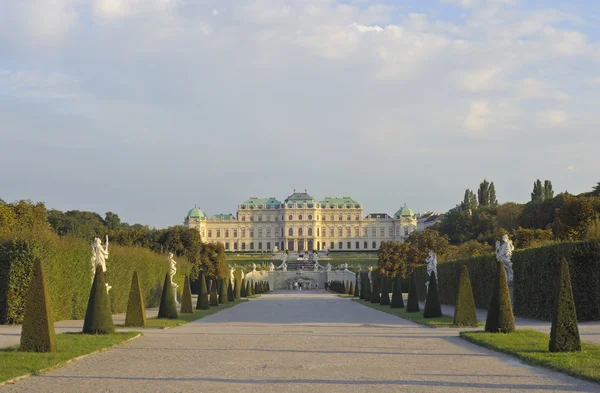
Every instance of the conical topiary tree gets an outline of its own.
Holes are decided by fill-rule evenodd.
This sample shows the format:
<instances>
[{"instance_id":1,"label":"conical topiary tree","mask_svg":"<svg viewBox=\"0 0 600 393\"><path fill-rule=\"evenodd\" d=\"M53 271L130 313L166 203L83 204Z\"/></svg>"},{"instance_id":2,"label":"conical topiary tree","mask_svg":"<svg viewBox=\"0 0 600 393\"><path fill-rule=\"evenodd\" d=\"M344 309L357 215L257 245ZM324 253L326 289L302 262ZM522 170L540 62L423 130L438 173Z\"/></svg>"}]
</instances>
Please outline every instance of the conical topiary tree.
<instances>
[{"instance_id":1,"label":"conical topiary tree","mask_svg":"<svg viewBox=\"0 0 600 393\"><path fill-rule=\"evenodd\" d=\"M558 281L558 288L556 289L557 297L555 301L553 312L549 348L550 352L568 352L581 351L581 345L577 317L570 276L569 267L567 261L563 258L560 264L560 271Z\"/></svg>"},{"instance_id":2,"label":"conical topiary tree","mask_svg":"<svg viewBox=\"0 0 600 393\"><path fill-rule=\"evenodd\" d=\"M354 282L355 281L350 281L349 293L347 293L351 296L354 296L355 295Z\"/></svg>"},{"instance_id":3,"label":"conical topiary tree","mask_svg":"<svg viewBox=\"0 0 600 393\"><path fill-rule=\"evenodd\" d=\"M228 303L228 280L227 278L223 278L219 280L221 284L220 286L219 303L220 304Z\"/></svg>"},{"instance_id":4,"label":"conical topiary tree","mask_svg":"<svg viewBox=\"0 0 600 393\"><path fill-rule=\"evenodd\" d=\"M125 326L143 327L146 326L146 320L145 307L137 272L134 270L132 278L126 314L125 322Z\"/></svg>"},{"instance_id":5,"label":"conical topiary tree","mask_svg":"<svg viewBox=\"0 0 600 393\"><path fill-rule=\"evenodd\" d=\"M508 285L503 264L501 261L497 261L497 265L493 292L486 320L485 329L486 332L496 333L500 332L505 333L513 332L515 329L515 325Z\"/></svg>"},{"instance_id":6,"label":"conical topiary tree","mask_svg":"<svg viewBox=\"0 0 600 393\"><path fill-rule=\"evenodd\" d=\"M243 298L247 298L247 283L245 279L242 279L241 282L241 295Z\"/></svg>"},{"instance_id":7,"label":"conical topiary tree","mask_svg":"<svg viewBox=\"0 0 600 393\"><path fill-rule=\"evenodd\" d=\"M197 310L204 309L208 309L210 308L209 304L208 291L206 279L204 273L201 273L199 278L200 282L200 290L198 296L196 308Z\"/></svg>"},{"instance_id":8,"label":"conical topiary tree","mask_svg":"<svg viewBox=\"0 0 600 393\"><path fill-rule=\"evenodd\" d=\"M93 283L91 289L85 316L83 328L83 333L90 334L105 334L114 333L114 326L111 313L109 297L108 297L104 275L101 265L97 265Z\"/></svg>"},{"instance_id":9,"label":"conical topiary tree","mask_svg":"<svg viewBox=\"0 0 600 393\"><path fill-rule=\"evenodd\" d=\"M250 297L254 295L253 289L253 285L252 281L247 281L247 285L246 290L247 296Z\"/></svg>"},{"instance_id":10,"label":"conical topiary tree","mask_svg":"<svg viewBox=\"0 0 600 393\"><path fill-rule=\"evenodd\" d=\"M417 290L416 285L416 277L415 272L412 272L410 278L409 289L406 308L406 312L419 312L420 310L419 306Z\"/></svg>"},{"instance_id":11,"label":"conical topiary tree","mask_svg":"<svg viewBox=\"0 0 600 393\"><path fill-rule=\"evenodd\" d=\"M174 319L178 318L177 308L175 298L174 299L173 287L168 272L165 277L161 299L158 314L158 319Z\"/></svg>"},{"instance_id":12,"label":"conical topiary tree","mask_svg":"<svg viewBox=\"0 0 600 393\"><path fill-rule=\"evenodd\" d=\"M229 302L233 302L235 301L234 292L233 283L230 282L228 278L227 280L228 284L227 289L227 298Z\"/></svg>"},{"instance_id":13,"label":"conical topiary tree","mask_svg":"<svg viewBox=\"0 0 600 393\"><path fill-rule=\"evenodd\" d=\"M430 277L426 301L423 314L424 318L438 318L442 316L441 307L439 300L439 296L437 288L437 282L436 275L435 271L432 271Z\"/></svg>"},{"instance_id":14,"label":"conical topiary tree","mask_svg":"<svg viewBox=\"0 0 600 393\"><path fill-rule=\"evenodd\" d=\"M241 299L242 295L241 292L241 279L237 277L234 280L234 299L238 300Z\"/></svg>"},{"instance_id":15,"label":"conical topiary tree","mask_svg":"<svg viewBox=\"0 0 600 393\"><path fill-rule=\"evenodd\" d=\"M371 303L376 303L376 304L380 303L380 286L381 282L380 277L374 270L372 273L372 279L373 283L372 285L373 289L371 293L370 300Z\"/></svg>"},{"instance_id":16,"label":"conical topiary tree","mask_svg":"<svg viewBox=\"0 0 600 393\"><path fill-rule=\"evenodd\" d=\"M365 273L360 273L360 283L359 288L360 286L359 297L361 299L366 300L366 284L368 280L368 278Z\"/></svg>"},{"instance_id":17,"label":"conical topiary tree","mask_svg":"<svg viewBox=\"0 0 600 393\"><path fill-rule=\"evenodd\" d=\"M54 324L46 282L41 260L37 259L34 263L30 279L25 303L24 316L21 335L20 351L31 352L56 352L57 348L55 336Z\"/></svg>"},{"instance_id":18,"label":"conical topiary tree","mask_svg":"<svg viewBox=\"0 0 600 393\"><path fill-rule=\"evenodd\" d=\"M356 273L353 289L354 289L353 296L359 298L360 298L360 289L358 283L359 282L358 279L360 273Z\"/></svg>"},{"instance_id":19,"label":"conical topiary tree","mask_svg":"<svg viewBox=\"0 0 600 393\"><path fill-rule=\"evenodd\" d=\"M391 308L404 308L403 293L402 294L401 280L401 276L399 273L394 280L392 296L391 303Z\"/></svg>"},{"instance_id":20,"label":"conical topiary tree","mask_svg":"<svg viewBox=\"0 0 600 393\"><path fill-rule=\"evenodd\" d=\"M344 294L349 294L349 283L347 279L344 283Z\"/></svg>"},{"instance_id":21,"label":"conical topiary tree","mask_svg":"<svg viewBox=\"0 0 600 393\"><path fill-rule=\"evenodd\" d=\"M211 282L210 294L209 299L209 305L212 306L218 306L219 304L218 300L217 287L217 282L214 278Z\"/></svg>"},{"instance_id":22,"label":"conical topiary tree","mask_svg":"<svg viewBox=\"0 0 600 393\"><path fill-rule=\"evenodd\" d=\"M180 313L193 313L193 309L191 289L189 278L187 275L185 277L183 294L182 298L181 303Z\"/></svg>"},{"instance_id":23,"label":"conical topiary tree","mask_svg":"<svg viewBox=\"0 0 600 393\"><path fill-rule=\"evenodd\" d=\"M381 276L381 290L380 305L390 305L389 289L388 284L389 281L387 277L383 276Z\"/></svg>"},{"instance_id":24,"label":"conical topiary tree","mask_svg":"<svg viewBox=\"0 0 600 393\"><path fill-rule=\"evenodd\" d=\"M256 282L254 284L253 290L253 294L260 294L259 284L260 283Z\"/></svg>"},{"instance_id":25,"label":"conical topiary tree","mask_svg":"<svg viewBox=\"0 0 600 393\"><path fill-rule=\"evenodd\" d=\"M459 279L457 295L456 296L456 303L453 323L457 326L477 326L477 319L476 310L469 273L467 266L463 264L461 267L461 271Z\"/></svg>"}]
</instances>

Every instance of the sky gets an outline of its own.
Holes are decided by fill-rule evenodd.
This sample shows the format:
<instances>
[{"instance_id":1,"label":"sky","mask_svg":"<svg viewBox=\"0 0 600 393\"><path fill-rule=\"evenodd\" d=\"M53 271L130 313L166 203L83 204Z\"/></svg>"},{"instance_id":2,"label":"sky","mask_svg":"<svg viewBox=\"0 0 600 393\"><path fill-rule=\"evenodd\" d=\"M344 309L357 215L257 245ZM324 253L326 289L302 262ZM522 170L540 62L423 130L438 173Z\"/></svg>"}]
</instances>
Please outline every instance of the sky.
<instances>
[{"instance_id":1,"label":"sky","mask_svg":"<svg viewBox=\"0 0 600 393\"><path fill-rule=\"evenodd\" d=\"M350 196L363 204L365 214L376 211L392 214L406 203L412 210L445 212L460 202L466 188L476 189L484 178L495 183L499 202L528 202L535 179L552 180L555 191L586 192L600 180L600 115L600 1L487 0L240 0L0 0L0 197L6 201L25 199L44 202L50 208L118 213L123 221L161 228L182 223L187 211L197 204L209 215L236 212L238 205L251 196L284 199L295 190L308 192L319 200L327 196Z\"/></svg>"}]
</instances>

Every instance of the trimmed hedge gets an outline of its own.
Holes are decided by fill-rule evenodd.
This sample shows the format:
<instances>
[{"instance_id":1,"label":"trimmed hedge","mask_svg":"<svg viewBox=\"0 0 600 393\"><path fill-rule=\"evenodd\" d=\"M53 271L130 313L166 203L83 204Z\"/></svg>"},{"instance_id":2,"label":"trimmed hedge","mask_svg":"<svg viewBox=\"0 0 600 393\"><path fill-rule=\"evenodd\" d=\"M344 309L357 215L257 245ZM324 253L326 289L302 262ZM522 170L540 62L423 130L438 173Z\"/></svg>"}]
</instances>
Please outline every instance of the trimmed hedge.
<instances>
[{"instance_id":1,"label":"trimmed hedge","mask_svg":"<svg viewBox=\"0 0 600 393\"><path fill-rule=\"evenodd\" d=\"M137 272L134 271L131 284L128 304L126 313L125 326L131 326L142 327L146 326L146 317L145 308L141 291L138 277Z\"/></svg>"},{"instance_id":2,"label":"trimmed hedge","mask_svg":"<svg viewBox=\"0 0 600 393\"><path fill-rule=\"evenodd\" d=\"M173 291L173 286L170 279L169 273L166 273L165 276L159 309L157 319L177 319L178 317L176 302Z\"/></svg>"},{"instance_id":3,"label":"trimmed hedge","mask_svg":"<svg viewBox=\"0 0 600 393\"><path fill-rule=\"evenodd\" d=\"M581 345L576 314L571 285L569 270L567 261L564 258L561 262L561 267L559 277L557 281L557 295L553 312L553 318L551 328L549 348L550 352L566 352L581 351Z\"/></svg>"},{"instance_id":4,"label":"trimmed hedge","mask_svg":"<svg viewBox=\"0 0 600 393\"><path fill-rule=\"evenodd\" d=\"M35 236L24 236L0 239L0 324L15 324L22 323L26 295L34 260L40 257L47 279L47 287L55 320L81 319L84 317L92 283L90 242L80 239L39 234ZM166 256L143 248L122 246L109 244L106 280L112 287L110 294L111 313L126 312L130 290L130 280L134 271L137 271L144 302L149 307L154 307L159 304L164 271L168 270L169 264ZM174 279L183 289L184 276L190 272L191 266L186 259L178 260L178 272Z\"/></svg>"},{"instance_id":5,"label":"trimmed hedge","mask_svg":"<svg viewBox=\"0 0 600 393\"><path fill-rule=\"evenodd\" d=\"M103 270L100 265L96 265L96 270L93 283L91 288L83 326L83 333L90 334L107 334L114 333L115 329L110 308L109 296L107 292L106 283Z\"/></svg>"},{"instance_id":6,"label":"trimmed hedge","mask_svg":"<svg viewBox=\"0 0 600 393\"><path fill-rule=\"evenodd\" d=\"M563 257L568 261L578 322L600 320L600 242L583 242L579 243L561 243L543 247L515 251L512 258L514 271L513 306L515 315L549 321L552 321L552 312L556 295L556 278L559 274L560 261ZM441 303L455 305L458 286L458 280L461 265L466 265L469 271L475 303L478 308L487 309L491 298L496 268L496 259L494 254L466 259L446 262L438 264L438 290ZM425 300L426 266L420 266L414 269L417 275L417 291L420 299Z\"/></svg>"},{"instance_id":7,"label":"trimmed hedge","mask_svg":"<svg viewBox=\"0 0 600 393\"><path fill-rule=\"evenodd\" d=\"M184 287L182 298L181 302L180 313L194 313L190 281L188 276L185 276Z\"/></svg>"}]
</instances>

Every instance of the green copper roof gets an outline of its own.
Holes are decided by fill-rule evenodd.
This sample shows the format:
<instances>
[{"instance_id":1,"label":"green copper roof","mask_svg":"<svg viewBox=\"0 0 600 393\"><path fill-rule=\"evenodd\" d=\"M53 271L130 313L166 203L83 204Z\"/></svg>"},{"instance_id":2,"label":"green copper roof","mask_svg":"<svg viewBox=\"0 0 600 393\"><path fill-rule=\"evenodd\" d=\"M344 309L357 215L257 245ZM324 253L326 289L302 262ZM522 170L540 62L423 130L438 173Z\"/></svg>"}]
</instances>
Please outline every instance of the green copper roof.
<instances>
[{"instance_id":1,"label":"green copper roof","mask_svg":"<svg viewBox=\"0 0 600 393\"><path fill-rule=\"evenodd\" d=\"M306 192L302 193L294 192L294 193L287 198L286 197L285 203L315 203L315 199Z\"/></svg>"},{"instance_id":2,"label":"green copper roof","mask_svg":"<svg viewBox=\"0 0 600 393\"><path fill-rule=\"evenodd\" d=\"M396 218L406 217L410 217L414 216L414 214L412 210L406 206L406 204L396 212L394 216Z\"/></svg>"},{"instance_id":3,"label":"green copper roof","mask_svg":"<svg viewBox=\"0 0 600 393\"><path fill-rule=\"evenodd\" d=\"M261 198L251 197L240 205L242 209L248 208L250 209L259 208L281 208L282 203L273 197L269 198Z\"/></svg>"},{"instance_id":4,"label":"green copper roof","mask_svg":"<svg viewBox=\"0 0 600 393\"><path fill-rule=\"evenodd\" d=\"M187 215L187 218L193 218L206 219L206 216L202 210L196 206L190 210Z\"/></svg>"},{"instance_id":5,"label":"green copper roof","mask_svg":"<svg viewBox=\"0 0 600 393\"><path fill-rule=\"evenodd\" d=\"M210 219L221 220L228 220L236 218L232 215L234 214L216 214Z\"/></svg>"},{"instance_id":6,"label":"green copper roof","mask_svg":"<svg viewBox=\"0 0 600 393\"><path fill-rule=\"evenodd\" d=\"M345 206L347 208L359 208L361 205L350 197L326 197L320 202L321 208L340 208Z\"/></svg>"}]
</instances>

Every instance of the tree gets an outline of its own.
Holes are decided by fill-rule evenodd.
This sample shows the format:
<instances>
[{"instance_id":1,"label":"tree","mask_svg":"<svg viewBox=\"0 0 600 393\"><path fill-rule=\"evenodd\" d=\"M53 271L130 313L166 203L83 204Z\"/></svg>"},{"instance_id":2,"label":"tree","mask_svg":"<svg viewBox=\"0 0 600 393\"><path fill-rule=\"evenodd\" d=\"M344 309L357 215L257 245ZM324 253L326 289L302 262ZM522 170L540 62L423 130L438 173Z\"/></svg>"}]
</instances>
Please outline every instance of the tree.
<instances>
[{"instance_id":1,"label":"tree","mask_svg":"<svg viewBox=\"0 0 600 393\"><path fill-rule=\"evenodd\" d=\"M411 234L407 240L408 248L407 256L408 260L408 268L411 269L416 265L424 264L428 254L432 250L439 256L445 255L448 250L449 244L448 238L442 235L437 231L429 229L426 229L422 231L416 231Z\"/></svg>"},{"instance_id":2,"label":"tree","mask_svg":"<svg viewBox=\"0 0 600 393\"><path fill-rule=\"evenodd\" d=\"M412 272L410 278L409 290L408 295L406 310L408 312L419 312L420 310L418 300L416 276L414 272Z\"/></svg>"},{"instance_id":3,"label":"tree","mask_svg":"<svg viewBox=\"0 0 600 393\"><path fill-rule=\"evenodd\" d=\"M430 276L428 288L426 301L423 314L424 318L438 318L442 316L441 307L439 300L439 296L437 288L437 281L435 271L432 271Z\"/></svg>"},{"instance_id":4,"label":"tree","mask_svg":"<svg viewBox=\"0 0 600 393\"><path fill-rule=\"evenodd\" d=\"M489 191L490 184L485 178L484 181L480 183L480 184L477 195L478 197L478 202L480 206L490 206Z\"/></svg>"},{"instance_id":5,"label":"tree","mask_svg":"<svg viewBox=\"0 0 600 393\"><path fill-rule=\"evenodd\" d=\"M91 288L83 326L83 333L90 334L109 334L115 332L111 311L110 304L105 282L104 273L101 266L97 264L93 283Z\"/></svg>"},{"instance_id":6,"label":"tree","mask_svg":"<svg viewBox=\"0 0 600 393\"><path fill-rule=\"evenodd\" d=\"M393 277L399 274L405 277L408 267L409 244L407 243L394 242L390 241L385 241L380 243L380 247L378 253L378 262L377 267L382 274Z\"/></svg>"},{"instance_id":7,"label":"tree","mask_svg":"<svg viewBox=\"0 0 600 393\"><path fill-rule=\"evenodd\" d=\"M379 304L382 305L390 305L389 289L388 284L388 278L384 276L381 276L381 295Z\"/></svg>"},{"instance_id":8,"label":"tree","mask_svg":"<svg viewBox=\"0 0 600 393\"><path fill-rule=\"evenodd\" d=\"M234 298L238 300L241 299L242 288L241 287L241 276L238 276L237 273L234 277L234 284L235 282L234 289Z\"/></svg>"},{"instance_id":9,"label":"tree","mask_svg":"<svg viewBox=\"0 0 600 393\"><path fill-rule=\"evenodd\" d=\"M600 196L600 182L598 182L593 188L591 194L591 196Z\"/></svg>"},{"instance_id":10,"label":"tree","mask_svg":"<svg viewBox=\"0 0 600 393\"><path fill-rule=\"evenodd\" d=\"M494 207L498 206L498 201L496 196L495 187L494 183L492 181L489 186L488 194L489 206Z\"/></svg>"},{"instance_id":11,"label":"tree","mask_svg":"<svg viewBox=\"0 0 600 393\"><path fill-rule=\"evenodd\" d=\"M478 201L477 203L477 198L472 190L466 188L463 200L460 206L462 210L466 212L475 210L477 207Z\"/></svg>"},{"instance_id":12,"label":"tree","mask_svg":"<svg viewBox=\"0 0 600 393\"><path fill-rule=\"evenodd\" d=\"M132 277L126 313L125 326L129 326L142 327L146 326L146 318L144 302L138 277L137 272L134 271Z\"/></svg>"},{"instance_id":13,"label":"tree","mask_svg":"<svg viewBox=\"0 0 600 393\"><path fill-rule=\"evenodd\" d=\"M214 307L219 305L217 291L217 285L216 280L212 280L210 287L209 305Z\"/></svg>"},{"instance_id":14,"label":"tree","mask_svg":"<svg viewBox=\"0 0 600 393\"><path fill-rule=\"evenodd\" d=\"M108 229L118 229L121 225L121 221L118 215L114 213L110 212L106 212L104 220L105 224Z\"/></svg>"},{"instance_id":15,"label":"tree","mask_svg":"<svg viewBox=\"0 0 600 393\"><path fill-rule=\"evenodd\" d=\"M554 193L551 181L545 179L543 192L544 200L550 200L554 198Z\"/></svg>"},{"instance_id":16,"label":"tree","mask_svg":"<svg viewBox=\"0 0 600 393\"><path fill-rule=\"evenodd\" d=\"M229 303L228 302L228 281L225 277L220 279L220 287L219 300L219 304Z\"/></svg>"},{"instance_id":17,"label":"tree","mask_svg":"<svg viewBox=\"0 0 600 393\"><path fill-rule=\"evenodd\" d=\"M228 302L233 302L235 301L233 285L228 278L226 278L227 282L227 298Z\"/></svg>"},{"instance_id":18,"label":"tree","mask_svg":"<svg viewBox=\"0 0 600 393\"><path fill-rule=\"evenodd\" d=\"M533 190L531 194L531 202L535 203L539 203L544 201L544 194L543 187L541 182L538 178L534 183Z\"/></svg>"},{"instance_id":19,"label":"tree","mask_svg":"<svg viewBox=\"0 0 600 393\"><path fill-rule=\"evenodd\" d=\"M568 352L581 351L581 345L576 312L576 306L574 301L569 269L567 261L563 258L560 264L560 270L557 282L557 297L555 301L552 320L549 347L550 352Z\"/></svg>"},{"instance_id":20,"label":"tree","mask_svg":"<svg viewBox=\"0 0 600 393\"><path fill-rule=\"evenodd\" d=\"M181 303L180 313L193 313L192 295L190 283L189 276L186 275L184 279L184 288Z\"/></svg>"},{"instance_id":21,"label":"tree","mask_svg":"<svg viewBox=\"0 0 600 393\"><path fill-rule=\"evenodd\" d=\"M380 303L380 278L378 273L374 270L373 270L371 275L372 283L372 290L370 298L370 302L376 304Z\"/></svg>"},{"instance_id":22,"label":"tree","mask_svg":"<svg viewBox=\"0 0 600 393\"><path fill-rule=\"evenodd\" d=\"M175 296L170 278L168 272L165 277L158 314L158 319L177 319L178 317Z\"/></svg>"},{"instance_id":23,"label":"tree","mask_svg":"<svg viewBox=\"0 0 600 393\"><path fill-rule=\"evenodd\" d=\"M52 312L44 273L41 260L37 259L34 263L29 283L25 305L24 316L21 335L21 342L19 350L27 352L56 352L57 350Z\"/></svg>"},{"instance_id":24,"label":"tree","mask_svg":"<svg viewBox=\"0 0 600 393\"><path fill-rule=\"evenodd\" d=\"M496 273L494 283L493 292L486 320L485 328L485 332L496 333L500 332L505 333L509 333L515 330L515 324L509 290L503 263L499 261L497 261Z\"/></svg>"},{"instance_id":25,"label":"tree","mask_svg":"<svg viewBox=\"0 0 600 393\"><path fill-rule=\"evenodd\" d=\"M198 296L196 309L198 310L203 309L210 309L209 304L207 284L205 275L202 272L199 279L200 281L200 288Z\"/></svg>"},{"instance_id":26,"label":"tree","mask_svg":"<svg viewBox=\"0 0 600 393\"><path fill-rule=\"evenodd\" d=\"M393 286L393 289L391 303L391 308L404 308L403 294L402 291L401 282L401 278L398 274L395 279Z\"/></svg>"},{"instance_id":27,"label":"tree","mask_svg":"<svg viewBox=\"0 0 600 393\"><path fill-rule=\"evenodd\" d=\"M477 326L477 319L475 303L471 283L467 266L463 264L461 267L461 271L459 279L457 295L456 296L456 303L454 315L453 324L457 326Z\"/></svg>"},{"instance_id":28,"label":"tree","mask_svg":"<svg viewBox=\"0 0 600 393\"><path fill-rule=\"evenodd\" d=\"M555 220L552 226L553 233L558 239L576 241L584 238L590 223L596 217L596 213L591 198L577 196L565 195L563 204L557 211Z\"/></svg>"},{"instance_id":29,"label":"tree","mask_svg":"<svg viewBox=\"0 0 600 393\"><path fill-rule=\"evenodd\" d=\"M510 231L517 229L519 226L519 219L523 210L523 205L516 203L512 202L508 202L498 206L496 210L496 223L497 227Z\"/></svg>"},{"instance_id":30,"label":"tree","mask_svg":"<svg viewBox=\"0 0 600 393\"><path fill-rule=\"evenodd\" d=\"M348 293L349 295L354 297L355 296L354 281L350 281L349 291Z\"/></svg>"}]
</instances>

